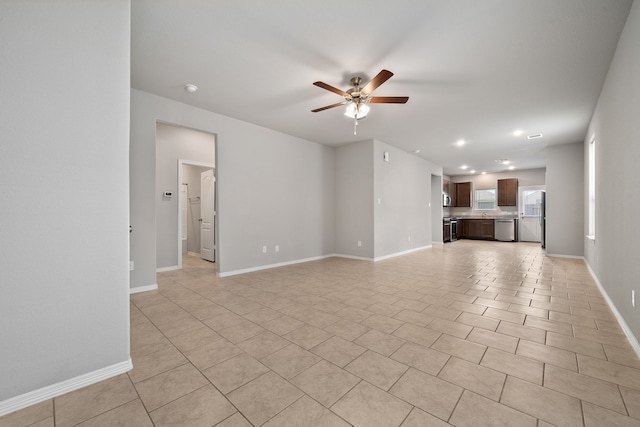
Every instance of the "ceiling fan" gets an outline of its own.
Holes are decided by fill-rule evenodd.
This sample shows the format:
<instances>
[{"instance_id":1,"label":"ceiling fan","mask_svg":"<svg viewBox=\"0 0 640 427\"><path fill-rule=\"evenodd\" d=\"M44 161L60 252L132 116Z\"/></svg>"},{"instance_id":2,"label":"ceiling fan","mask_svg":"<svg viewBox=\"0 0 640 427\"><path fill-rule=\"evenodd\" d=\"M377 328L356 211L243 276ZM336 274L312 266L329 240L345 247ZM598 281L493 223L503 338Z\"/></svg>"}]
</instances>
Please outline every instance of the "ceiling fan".
<instances>
[{"instance_id":1,"label":"ceiling fan","mask_svg":"<svg viewBox=\"0 0 640 427\"><path fill-rule=\"evenodd\" d=\"M403 104L407 102L409 98L396 96L392 97L387 96L381 97L370 96L373 91L393 76L392 72L383 69L365 86L361 88L362 78L358 76L351 78L350 82L353 87L345 91L334 87L323 82L319 81L312 83L315 85L344 97L344 101L312 110L310 110L315 113L344 105L348 106L344 114L354 119L354 135L356 135L358 120L365 118L370 110L369 103L382 103Z\"/></svg>"}]
</instances>

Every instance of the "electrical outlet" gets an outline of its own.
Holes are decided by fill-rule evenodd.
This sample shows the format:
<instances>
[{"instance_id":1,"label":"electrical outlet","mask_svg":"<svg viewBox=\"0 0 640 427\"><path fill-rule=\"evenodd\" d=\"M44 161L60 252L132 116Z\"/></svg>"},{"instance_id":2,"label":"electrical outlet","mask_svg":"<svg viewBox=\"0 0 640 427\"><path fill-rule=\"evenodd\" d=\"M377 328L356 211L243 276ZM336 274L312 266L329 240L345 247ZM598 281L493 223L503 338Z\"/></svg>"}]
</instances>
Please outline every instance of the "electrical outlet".
<instances>
[{"instance_id":1,"label":"electrical outlet","mask_svg":"<svg viewBox=\"0 0 640 427\"><path fill-rule=\"evenodd\" d=\"M262 248L262 252L265 253L267 253L267 246L263 246Z\"/></svg>"},{"instance_id":2,"label":"electrical outlet","mask_svg":"<svg viewBox=\"0 0 640 427\"><path fill-rule=\"evenodd\" d=\"M275 245L275 252L279 252L279 245Z\"/></svg>"},{"instance_id":3,"label":"electrical outlet","mask_svg":"<svg viewBox=\"0 0 640 427\"><path fill-rule=\"evenodd\" d=\"M361 241L357 241L357 246L360 247L362 246L362 242Z\"/></svg>"}]
</instances>

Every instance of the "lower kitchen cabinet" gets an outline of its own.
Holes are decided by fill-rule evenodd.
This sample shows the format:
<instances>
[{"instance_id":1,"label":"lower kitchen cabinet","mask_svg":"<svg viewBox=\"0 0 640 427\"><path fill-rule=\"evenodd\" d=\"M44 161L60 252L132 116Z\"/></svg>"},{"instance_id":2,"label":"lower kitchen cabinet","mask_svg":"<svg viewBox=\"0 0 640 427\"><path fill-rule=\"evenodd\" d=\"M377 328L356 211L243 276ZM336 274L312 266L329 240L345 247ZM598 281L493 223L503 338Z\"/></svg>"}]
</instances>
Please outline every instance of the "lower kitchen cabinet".
<instances>
[{"instance_id":1,"label":"lower kitchen cabinet","mask_svg":"<svg viewBox=\"0 0 640 427\"><path fill-rule=\"evenodd\" d=\"M494 240L495 230L493 219L464 219L462 220L458 219L460 233L459 238L475 239Z\"/></svg>"}]
</instances>

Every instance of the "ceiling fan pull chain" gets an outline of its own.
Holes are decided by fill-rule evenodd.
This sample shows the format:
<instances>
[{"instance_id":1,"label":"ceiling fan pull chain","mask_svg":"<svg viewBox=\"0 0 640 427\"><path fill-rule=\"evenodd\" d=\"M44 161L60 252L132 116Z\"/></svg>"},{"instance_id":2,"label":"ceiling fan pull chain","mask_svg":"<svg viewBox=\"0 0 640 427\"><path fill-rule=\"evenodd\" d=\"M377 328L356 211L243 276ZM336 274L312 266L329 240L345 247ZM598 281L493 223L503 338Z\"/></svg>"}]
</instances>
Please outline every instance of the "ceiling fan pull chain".
<instances>
[{"instance_id":1,"label":"ceiling fan pull chain","mask_svg":"<svg viewBox=\"0 0 640 427\"><path fill-rule=\"evenodd\" d=\"M357 135L357 128L358 122L357 117L354 117L354 135Z\"/></svg>"}]
</instances>

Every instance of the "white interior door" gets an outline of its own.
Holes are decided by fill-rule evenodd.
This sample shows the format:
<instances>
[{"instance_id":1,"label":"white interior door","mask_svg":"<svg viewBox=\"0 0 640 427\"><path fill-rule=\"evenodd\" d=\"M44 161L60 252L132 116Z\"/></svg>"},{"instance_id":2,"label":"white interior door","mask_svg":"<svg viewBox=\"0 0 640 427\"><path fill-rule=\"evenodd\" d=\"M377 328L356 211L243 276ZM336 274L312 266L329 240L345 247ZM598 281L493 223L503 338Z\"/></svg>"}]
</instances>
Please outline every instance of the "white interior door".
<instances>
[{"instance_id":1,"label":"white interior door","mask_svg":"<svg viewBox=\"0 0 640 427\"><path fill-rule=\"evenodd\" d=\"M540 217L542 206L542 193L545 188L539 186L535 187L519 187L519 241L541 242L541 226Z\"/></svg>"},{"instance_id":2,"label":"white interior door","mask_svg":"<svg viewBox=\"0 0 640 427\"><path fill-rule=\"evenodd\" d=\"M213 170L208 170L201 173L201 213L200 224L201 246L200 254L202 259L214 262L215 258L214 233L214 221L215 213L214 208L215 192L215 178L213 174Z\"/></svg>"}]
</instances>

